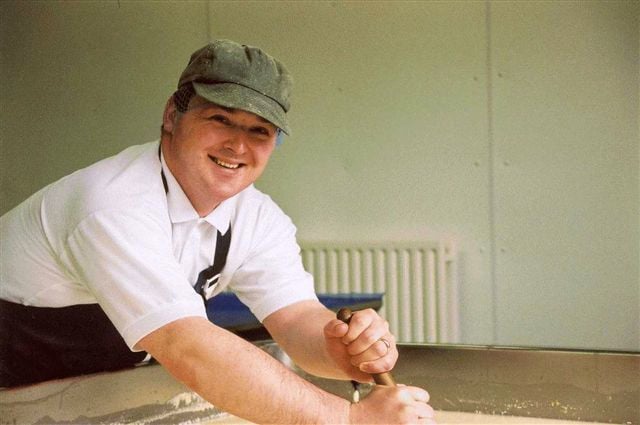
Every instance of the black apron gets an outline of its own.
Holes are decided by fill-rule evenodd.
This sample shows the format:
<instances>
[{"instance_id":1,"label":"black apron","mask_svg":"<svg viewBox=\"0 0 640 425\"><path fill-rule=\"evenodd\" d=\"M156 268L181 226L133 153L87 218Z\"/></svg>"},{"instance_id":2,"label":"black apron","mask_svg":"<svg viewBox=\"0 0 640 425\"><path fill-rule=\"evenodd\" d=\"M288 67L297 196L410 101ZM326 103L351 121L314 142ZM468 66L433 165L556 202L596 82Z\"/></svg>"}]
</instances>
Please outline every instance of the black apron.
<instances>
[{"instance_id":1,"label":"black apron","mask_svg":"<svg viewBox=\"0 0 640 425\"><path fill-rule=\"evenodd\" d=\"M0 299L0 387L8 387L85 374L122 369L134 366L145 359L147 352L132 352L98 303L55 308L26 306ZM225 265L231 239L231 227L223 236L218 230L213 264L201 272L194 288L203 298L206 305ZM164 173L161 173L166 192L168 189Z\"/></svg>"}]
</instances>

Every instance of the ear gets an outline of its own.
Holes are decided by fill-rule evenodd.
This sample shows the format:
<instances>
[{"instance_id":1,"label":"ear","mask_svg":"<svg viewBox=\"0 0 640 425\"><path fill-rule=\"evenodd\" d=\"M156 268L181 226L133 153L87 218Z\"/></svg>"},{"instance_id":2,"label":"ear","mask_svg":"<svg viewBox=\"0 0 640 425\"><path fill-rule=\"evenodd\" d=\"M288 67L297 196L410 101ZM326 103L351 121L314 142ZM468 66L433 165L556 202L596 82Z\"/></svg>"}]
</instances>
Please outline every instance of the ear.
<instances>
[{"instance_id":1,"label":"ear","mask_svg":"<svg viewBox=\"0 0 640 425\"><path fill-rule=\"evenodd\" d=\"M166 103L163 115L163 128L165 132L172 133L175 125L176 118L177 112L175 104L172 95Z\"/></svg>"}]
</instances>

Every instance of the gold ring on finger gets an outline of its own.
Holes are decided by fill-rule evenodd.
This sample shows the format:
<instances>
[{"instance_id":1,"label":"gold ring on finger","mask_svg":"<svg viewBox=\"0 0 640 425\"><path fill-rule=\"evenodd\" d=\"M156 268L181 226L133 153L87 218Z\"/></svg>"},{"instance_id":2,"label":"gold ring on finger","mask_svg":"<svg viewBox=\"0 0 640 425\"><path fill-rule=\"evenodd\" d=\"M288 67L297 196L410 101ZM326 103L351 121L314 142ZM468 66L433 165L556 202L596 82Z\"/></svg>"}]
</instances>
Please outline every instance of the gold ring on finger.
<instances>
[{"instance_id":1,"label":"gold ring on finger","mask_svg":"<svg viewBox=\"0 0 640 425\"><path fill-rule=\"evenodd\" d=\"M385 355L388 353L391 347L391 345L389 341L384 338L381 338L377 341L381 341L386 346L386 350Z\"/></svg>"}]
</instances>

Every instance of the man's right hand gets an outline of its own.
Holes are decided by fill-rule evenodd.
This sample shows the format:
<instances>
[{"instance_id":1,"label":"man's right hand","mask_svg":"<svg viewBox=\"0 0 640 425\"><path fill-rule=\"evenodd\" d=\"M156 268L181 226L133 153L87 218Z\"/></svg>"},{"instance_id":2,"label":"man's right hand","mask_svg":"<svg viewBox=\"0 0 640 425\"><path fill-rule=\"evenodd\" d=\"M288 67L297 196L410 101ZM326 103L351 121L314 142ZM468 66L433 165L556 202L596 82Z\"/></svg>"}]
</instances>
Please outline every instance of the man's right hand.
<instances>
[{"instance_id":1,"label":"man's right hand","mask_svg":"<svg viewBox=\"0 0 640 425\"><path fill-rule=\"evenodd\" d=\"M350 424L435 424L434 409L428 404L429 394L423 389L416 387L400 385L393 387L379 385L374 387L371 393L361 402L350 405Z\"/></svg>"}]
</instances>

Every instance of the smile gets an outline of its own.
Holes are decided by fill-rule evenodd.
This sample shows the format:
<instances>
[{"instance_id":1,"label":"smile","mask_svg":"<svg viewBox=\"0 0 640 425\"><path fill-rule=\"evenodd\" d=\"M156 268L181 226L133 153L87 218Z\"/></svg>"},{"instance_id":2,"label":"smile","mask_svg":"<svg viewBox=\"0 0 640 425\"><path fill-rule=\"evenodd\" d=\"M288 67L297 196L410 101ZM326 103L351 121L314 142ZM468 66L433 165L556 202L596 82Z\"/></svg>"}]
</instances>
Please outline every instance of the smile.
<instances>
[{"instance_id":1,"label":"smile","mask_svg":"<svg viewBox=\"0 0 640 425\"><path fill-rule=\"evenodd\" d=\"M210 159L215 163L220 166L224 168L231 169L236 169L242 166L244 164L233 164L225 162L215 157L209 156Z\"/></svg>"}]
</instances>

